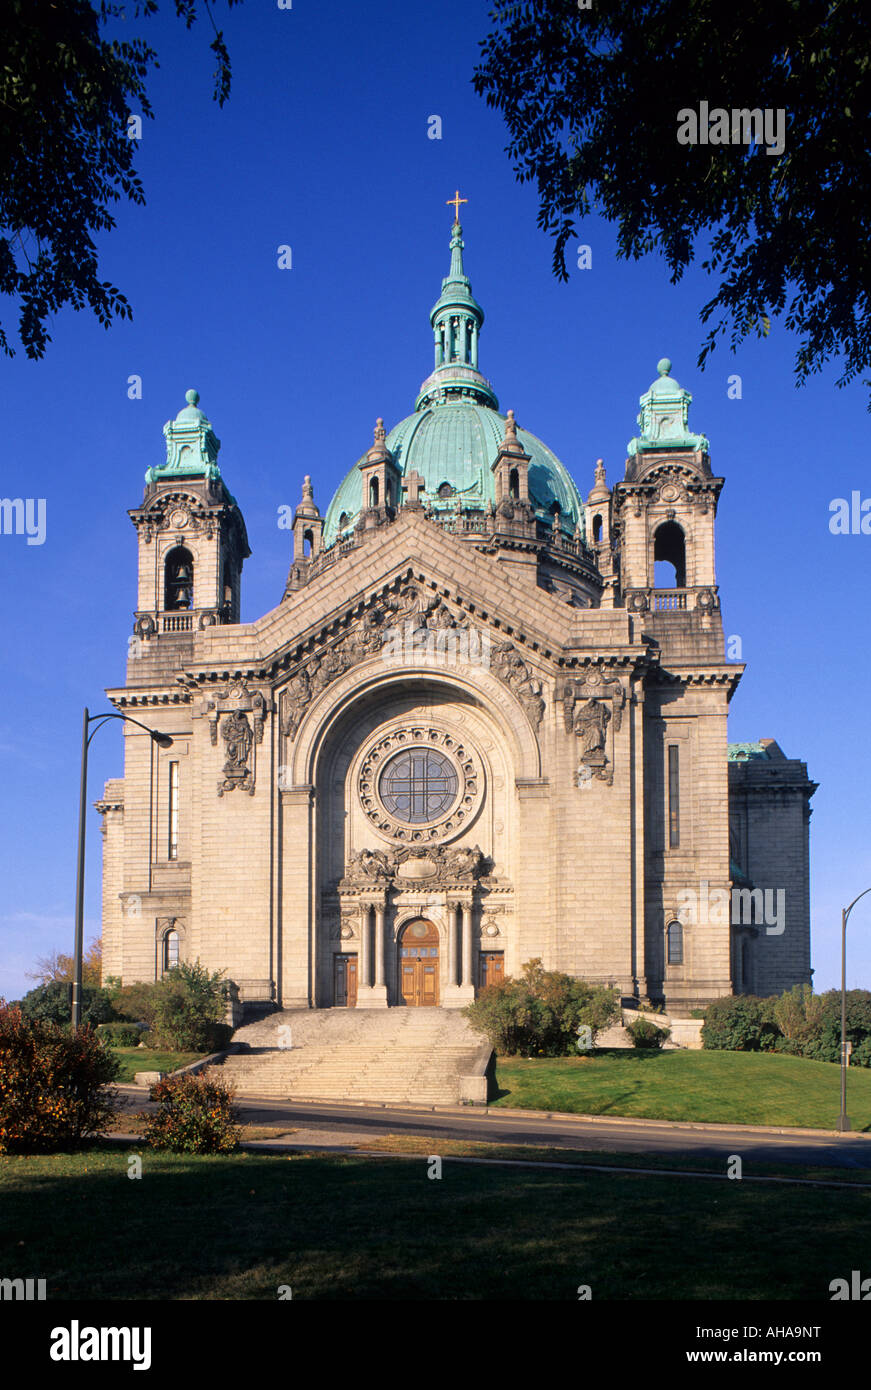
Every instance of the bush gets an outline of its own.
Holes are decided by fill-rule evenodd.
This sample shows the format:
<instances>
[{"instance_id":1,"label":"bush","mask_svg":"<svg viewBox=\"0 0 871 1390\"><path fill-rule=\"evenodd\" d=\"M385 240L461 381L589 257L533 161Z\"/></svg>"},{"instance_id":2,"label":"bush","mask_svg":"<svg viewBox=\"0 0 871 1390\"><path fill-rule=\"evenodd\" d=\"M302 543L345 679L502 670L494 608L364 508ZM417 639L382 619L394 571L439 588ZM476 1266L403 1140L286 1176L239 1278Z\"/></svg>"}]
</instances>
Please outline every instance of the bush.
<instances>
[{"instance_id":1,"label":"bush","mask_svg":"<svg viewBox=\"0 0 871 1390\"><path fill-rule=\"evenodd\" d=\"M222 1083L204 1076L188 1074L164 1079L151 1088L150 1099L158 1104L158 1111L144 1117L143 1135L146 1143L155 1149L166 1149L179 1153L228 1153L237 1146L241 1132L237 1125L238 1114L232 1102L234 1091Z\"/></svg>"},{"instance_id":2,"label":"bush","mask_svg":"<svg viewBox=\"0 0 871 1390\"><path fill-rule=\"evenodd\" d=\"M824 1010L823 997L814 994L811 984L802 984L793 987L774 1000L773 1007L774 1018L784 1039L797 1043L800 1049L819 1035Z\"/></svg>"},{"instance_id":3,"label":"bush","mask_svg":"<svg viewBox=\"0 0 871 1390\"><path fill-rule=\"evenodd\" d=\"M116 1023L102 1023L97 1029L97 1033L101 1040L110 1046L121 1047L137 1047L141 1038L141 1030L137 1025L130 1023Z\"/></svg>"},{"instance_id":4,"label":"bush","mask_svg":"<svg viewBox=\"0 0 871 1390\"><path fill-rule=\"evenodd\" d=\"M118 1072L118 1062L89 1025L74 1034L64 1027L27 1016L19 1006L8 1006L0 999L0 1154L48 1152L72 1146L104 1129L113 1116L116 1100L108 1086Z\"/></svg>"},{"instance_id":5,"label":"bush","mask_svg":"<svg viewBox=\"0 0 871 1390\"><path fill-rule=\"evenodd\" d=\"M118 1018L127 1021L144 1023L149 1029L153 1024L160 988L160 984L153 982L145 982L122 986L118 980L114 978L106 984L109 995Z\"/></svg>"},{"instance_id":6,"label":"bush","mask_svg":"<svg viewBox=\"0 0 871 1390\"><path fill-rule=\"evenodd\" d=\"M816 1034L804 1043L804 1055L821 1061L840 1062L841 1012L841 996L839 990L831 990L818 997L821 1005L821 1020ZM869 1049L867 1045L871 1036L871 992L858 989L846 991L846 1036L853 1046L850 1065L867 1066Z\"/></svg>"},{"instance_id":7,"label":"bush","mask_svg":"<svg viewBox=\"0 0 871 1390\"><path fill-rule=\"evenodd\" d=\"M637 1048L661 1049L670 1036L670 1030L661 1028L644 1017L641 1017L626 1025L626 1030L632 1039L633 1045Z\"/></svg>"},{"instance_id":8,"label":"bush","mask_svg":"<svg viewBox=\"0 0 871 1390\"><path fill-rule=\"evenodd\" d=\"M472 1026L485 1034L495 1049L504 1054L558 1056L576 1052L579 1026L587 1025L593 1037L618 1015L619 1008L616 991L588 984L566 974L545 971L539 958L525 963L520 978L510 977L485 989L477 1000L463 1011Z\"/></svg>"},{"instance_id":9,"label":"bush","mask_svg":"<svg viewBox=\"0 0 871 1390\"><path fill-rule=\"evenodd\" d=\"M716 1050L759 1051L772 1051L780 1032L774 1016L774 999L743 995L721 997L708 1005L701 1033L704 1048Z\"/></svg>"},{"instance_id":10,"label":"bush","mask_svg":"<svg viewBox=\"0 0 871 1390\"><path fill-rule=\"evenodd\" d=\"M58 1026L69 1026L71 1022L71 986L69 982L55 981L37 987L29 991L20 1002L20 1007L25 1017L41 1022L52 1023ZM82 1024L95 1026L114 1019L115 1015L109 995L105 990L91 986L82 986Z\"/></svg>"},{"instance_id":11,"label":"bush","mask_svg":"<svg viewBox=\"0 0 871 1390\"><path fill-rule=\"evenodd\" d=\"M178 965L167 972L156 987L153 1024L150 1030L149 1045L178 1050L204 1052L215 1050L214 1041L224 1035L215 1026L223 1023L229 986L223 979L223 970L211 974L197 961Z\"/></svg>"}]
</instances>

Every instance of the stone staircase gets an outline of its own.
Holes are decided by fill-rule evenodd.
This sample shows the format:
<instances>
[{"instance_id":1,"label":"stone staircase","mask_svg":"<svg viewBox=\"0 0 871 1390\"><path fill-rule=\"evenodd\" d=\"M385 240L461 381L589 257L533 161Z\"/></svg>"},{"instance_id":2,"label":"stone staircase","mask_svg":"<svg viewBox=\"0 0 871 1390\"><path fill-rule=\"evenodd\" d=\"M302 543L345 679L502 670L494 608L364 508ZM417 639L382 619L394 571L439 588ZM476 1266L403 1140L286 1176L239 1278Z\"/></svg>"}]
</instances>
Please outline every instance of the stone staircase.
<instances>
[{"instance_id":1,"label":"stone staircase","mask_svg":"<svg viewBox=\"0 0 871 1390\"><path fill-rule=\"evenodd\" d=\"M283 1011L237 1029L232 1040L240 1049L214 1068L214 1075L234 1085L239 1095L287 1099L301 1098L425 1104L456 1104L460 1097L460 1077L483 1073L490 1050L485 1038L472 1030L458 1011L435 1008L375 1010L333 1008Z\"/></svg>"}]
</instances>

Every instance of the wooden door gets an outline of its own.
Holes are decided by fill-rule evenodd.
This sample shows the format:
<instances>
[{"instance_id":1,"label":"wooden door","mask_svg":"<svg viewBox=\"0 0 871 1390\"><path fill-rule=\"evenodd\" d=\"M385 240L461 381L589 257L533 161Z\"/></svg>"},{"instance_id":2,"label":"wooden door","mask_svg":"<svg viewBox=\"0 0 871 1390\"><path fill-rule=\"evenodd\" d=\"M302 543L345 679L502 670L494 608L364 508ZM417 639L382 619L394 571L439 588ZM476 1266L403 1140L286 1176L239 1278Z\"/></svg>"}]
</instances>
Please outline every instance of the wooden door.
<instances>
[{"instance_id":1,"label":"wooden door","mask_svg":"<svg viewBox=\"0 0 871 1390\"><path fill-rule=\"evenodd\" d=\"M482 952L479 958L480 963L479 974L479 988L483 989L490 985L500 982L504 979L504 952Z\"/></svg>"},{"instance_id":2,"label":"wooden door","mask_svg":"<svg viewBox=\"0 0 871 1390\"><path fill-rule=\"evenodd\" d=\"M357 1002L357 954L337 954L334 959L334 998L336 1006L355 1007Z\"/></svg>"},{"instance_id":3,"label":"wooden door","mask_svg":"<svg viewBox=\"0 0 871 1390\"><path fill-rule=\"evenodd\" d=\"M439 1004L439 942L437 929L431 922L420 920L409 924L403 929L399 944L399 993L403 1003L410 1007L433 1007Z\"/></svg>"}]
</instances>

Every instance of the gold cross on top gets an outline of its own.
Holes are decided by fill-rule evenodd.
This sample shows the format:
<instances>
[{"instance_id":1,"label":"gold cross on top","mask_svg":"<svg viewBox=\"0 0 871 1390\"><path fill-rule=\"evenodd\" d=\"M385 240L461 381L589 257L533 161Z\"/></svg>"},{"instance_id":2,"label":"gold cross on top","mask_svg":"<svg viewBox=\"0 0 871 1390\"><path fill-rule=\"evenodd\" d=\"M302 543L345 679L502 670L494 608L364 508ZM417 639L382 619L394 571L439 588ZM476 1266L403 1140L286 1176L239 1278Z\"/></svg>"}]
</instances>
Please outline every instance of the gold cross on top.
<instances>
[{"instance_id":1,"label":"gold cross on top","mask_svg":"<svg viewBox=\"0 0 871 1390\"><path fill-rule=\"evenodd\" d=\"M459 223L459 206L462 202L467 204L468 200L460 197L458 190L456 190L454 199L445 200L447 205L453 205L455 208L455 223Z\"/></svg>"}]
</instances>

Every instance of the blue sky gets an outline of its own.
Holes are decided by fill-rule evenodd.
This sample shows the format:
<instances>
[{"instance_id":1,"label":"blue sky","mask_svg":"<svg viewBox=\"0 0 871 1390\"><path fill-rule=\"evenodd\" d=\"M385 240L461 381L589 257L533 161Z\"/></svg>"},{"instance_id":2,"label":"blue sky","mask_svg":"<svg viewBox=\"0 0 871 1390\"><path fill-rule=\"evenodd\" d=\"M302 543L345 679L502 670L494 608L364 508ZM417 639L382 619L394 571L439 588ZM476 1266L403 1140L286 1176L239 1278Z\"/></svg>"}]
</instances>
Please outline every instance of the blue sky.
<instances>
[{"instance_id":1,"label":"blue sky","mask_svg":"<svg viewBox=\"0 0 871 1390\"><path fill-rule=\"evenodd\" d=\"M20 996L36 956L72 945L81 707L106 708L104 688L122 683L135 599L136 534L125 512L141 502L144 469L164 460L162 428L194 385L221 441L221 470L244 512L253 553L243 574L243 620L254 619L279 601L290 560L290 533L277 527L278 507L299 501L303 474L311 473L322 512L339 481L369 443L376 415L390 427L408 413L433 360L428 314L449 264L450 196L461 189L467 272L486 313L479 360L501 400L563 460L585 494L600 455L612 482L621 476L638 406L663 354L694 397L690 426L711 439L713 471L726 477L717 524L717 566L726 633L741 637L747 671L731 708L732 741L771 736L819 782L811 825L813 958L817 988L839 981L840 907L871 883L866 807L870 756L866 706L871 664L866 588L871 537L829 534L829 501L857 490L871 497L864 388L834 389L835 369L796 391L791 367L796 344L775 321L771 338L732 355L719 347L703 374L694 365L704 335L697 314L713 287L699 270L672 287L662 261L617 262L611 228L590 220L578 238L592 247L592 265L561 284L551 276L551 241L537 229L535 189L513 180L502 122L473 91L469 80L488 24L486 3L465 0L420 7L403 0L293 0L293 9L252 0L221 19L233 58L233 93L223 111L211 100L213 62L205 23L188 32L168 12L138 26L161 55L150 88L156 119L145 123L137 161L148 201L144 208L118 205L116 231L101 238L102 272L130 298L135 317L106 331L84 313L59 315L45 360L0 360L3 406L2 495L46 499L46 542L28 547L23 536L0 536L2 656L7 698L0 713L3 794L0 996ZM849 984L871 986L871 895L851 918ZM122 768L120 732L110 725L92 744L90 802ZM90 812L85 936L100 932L100 818ZM727 376L742 377L743 399L727 399ZM278 247L292 246L292 270L278 270ZM432 114L442 118L442 140L426 137ZM142 377L142 399L127 399L131 375Z\"/></svg>"}]
</instances>

